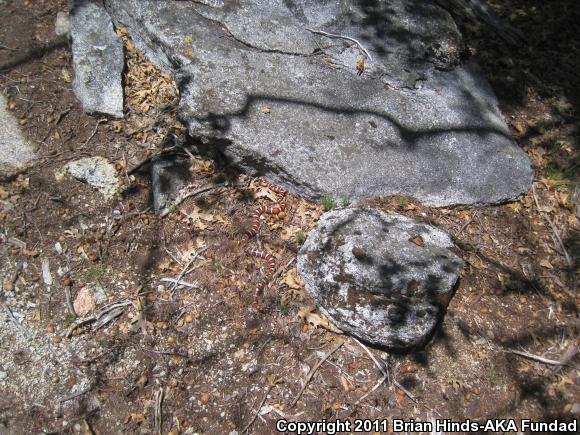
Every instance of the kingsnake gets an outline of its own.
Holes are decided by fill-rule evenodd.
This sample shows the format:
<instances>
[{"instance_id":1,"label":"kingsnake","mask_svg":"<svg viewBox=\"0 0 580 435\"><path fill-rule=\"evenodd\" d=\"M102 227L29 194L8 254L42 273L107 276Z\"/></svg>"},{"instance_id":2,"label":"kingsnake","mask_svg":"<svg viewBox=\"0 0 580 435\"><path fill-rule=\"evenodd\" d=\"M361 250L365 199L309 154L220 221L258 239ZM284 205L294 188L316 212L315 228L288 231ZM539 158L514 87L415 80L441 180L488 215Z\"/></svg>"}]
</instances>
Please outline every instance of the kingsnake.
<instances>
[{"instance_id":1,"label":"kingsnake","mask_svg":"<svg viewBox=\"0 0 580 435\"><path fill-rule=\"evenodd\" d=\"M278 203L274 206L260 206L255 209L251 216L251 225L250 230L246 232L249 239L257 235L259 227L259 220L261 215L265 213L277 216L286 211L286 205L285 198L287 191L283 188L267 182L267 181L260 177L258 180L262 186L266 187L276 194ZM259 258L265 260L268 264L268 270L269 274L273 274L275 270L275 260L272 255L264 251L248 247L246 250L247 255ZM253 303L256 308L261 311L262 309L260 302L262 293L268 282L269 277L264 277L258 284L253 294Z\"/></svg>"}]
</instances>

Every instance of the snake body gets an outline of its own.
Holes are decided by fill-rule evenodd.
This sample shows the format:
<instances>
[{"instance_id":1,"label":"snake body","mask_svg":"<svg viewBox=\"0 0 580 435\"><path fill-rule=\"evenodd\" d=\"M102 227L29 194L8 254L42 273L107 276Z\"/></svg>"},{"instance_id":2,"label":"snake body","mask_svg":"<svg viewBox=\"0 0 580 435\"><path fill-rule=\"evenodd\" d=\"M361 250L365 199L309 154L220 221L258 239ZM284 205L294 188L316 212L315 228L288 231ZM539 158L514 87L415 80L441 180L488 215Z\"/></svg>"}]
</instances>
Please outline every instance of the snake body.
<instances>
[{"instance_id":1,"label":"snake body","mask_svg":"<svg viewBox=\"0 0 580 435\"><path fill-rule=\"evenodd\" d=\"M259 220L261 215L265 213L277 216L281 213L286 211L286 205L285 198L287 191L283 188L268 182L262 178L259 178L260 184L268 188L276 194L277 198L277 203L273 206L260 206L255 209L251 215L251 226L247 233L248 238L250 239L257 235L259 227ZM265 260L268 264L268 271L270 275L274 273L275 269L275 260L272 255L264 251L248 247L246 250L247 255ZM258 284L255 289L253 295L253 300L254 306L261 311L261 297L264 289L268 283L270 277L264 277Z\"/></svg>"}]
</instances>

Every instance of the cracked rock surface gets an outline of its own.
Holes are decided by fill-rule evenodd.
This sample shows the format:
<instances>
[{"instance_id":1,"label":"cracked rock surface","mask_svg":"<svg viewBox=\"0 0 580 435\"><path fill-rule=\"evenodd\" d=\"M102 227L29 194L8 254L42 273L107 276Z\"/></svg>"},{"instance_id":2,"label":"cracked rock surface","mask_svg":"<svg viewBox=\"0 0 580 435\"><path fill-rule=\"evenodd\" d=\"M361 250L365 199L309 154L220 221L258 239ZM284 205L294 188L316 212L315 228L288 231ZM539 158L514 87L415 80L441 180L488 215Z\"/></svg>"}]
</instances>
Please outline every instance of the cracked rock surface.
<instances>
[{"instance_id":1,"label":"cracked rock surface","mask_svg":"<svg viewBox=\"0 0 580 435\"><path fill-rule=\"evenodd\" d=\"M72 43L73 63L75 75L73 83L73 91L87 113L99 113L113 116L119 118L123 118L123 101L122 74L124 63L123 45L121 39L116 35L111 19L101 3L84 0L71 0L70 27Z\"/></svg>"},{"instance_id":2,"label":"cracked rock surface","mask_svg":"<svg viewBox=\"0 0 580 435\"><path fill-rule=\"evenodd\" d=\"M441 318L451 298L454 286L463 267L463 261L448 249L454 246L448 234L441 230L401 215L387 214L371 209L342 209L324 214L316 229L311 232L299 252L297 260L298 270L305 282L306 288L313 296L318 306L338 328L367 342L389 348L405 350L424 344Z\"/></svg>"},{"instance_id":3,"label":"cracked rock surface","mask_svg":"<svg viewBox=\"0 0 580 435\"><path fill-rule=\"evenodd\" d=\"M513 141L499 111L494 93L474 63L460 63L464 45L450 14L432 3L415 0L347 1L194 1L104 0L111 19L127 27L136 45L156 64L175 75L182 95L178 113L192 136L205 146L217 146L234 165L251 174L259 174L313 200L325 196L358 200L379 195L408 195L434 206L495 203L515 199L530 188L533 172L531 161ZM321 35L310 30L342 35L356 39L369 53L363 73L358 75L363 52L353 41Z\"/></svg>"}]
</instances>

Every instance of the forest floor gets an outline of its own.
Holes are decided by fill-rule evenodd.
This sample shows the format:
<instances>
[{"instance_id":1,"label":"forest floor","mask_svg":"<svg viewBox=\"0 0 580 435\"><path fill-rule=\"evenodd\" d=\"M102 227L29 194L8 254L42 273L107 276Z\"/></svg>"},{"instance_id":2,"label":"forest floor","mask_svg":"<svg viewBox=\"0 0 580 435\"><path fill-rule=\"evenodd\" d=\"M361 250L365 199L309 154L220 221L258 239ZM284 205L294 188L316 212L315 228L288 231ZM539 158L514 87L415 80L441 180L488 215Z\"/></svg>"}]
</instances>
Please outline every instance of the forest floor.
<instances>
[{"instance_id":1,"label":"forest floor","mask_svg":"<svg viewBox=\"0 0 580 435\"><path fill-rule=\"evenodd\" d=\"M502 111L515 139L537 164L533 190L514 203L476 208L428 208L407 197L379 198L355 206L372 206L389 213L397 212L441 227L452 235L466 264L445 318L431 342L424 349L405 355L370 348L336 332L316 310L298 278L294 260L301 243L326 207L288 194L289 210L282 218L261 222L260 245L276 258L277 274L267 290L262 314L252 308L252 290L262 277L264 264L244 253L250 213L261 203L270 204L272 197L260 184L218 160L190 157L190 190L212 185L211 191L186 200L163 219L152 214L148 167L129 173L140 162L158 152L169 131L183 131L171 106L175 93L171 80L149 65L125 37L128 62L125 74L126 119L113 120L85 115L71 89L71 52L66 44L36 51L54 38L56 12L67 10L67 0L0 1L0 65L18 63L0 71L0 87L27 137L38 147L38 158L26 170L0 183L0 302L4 323L0 330L0 433L231 433L276 433L275 420L304 421L343 419L487 420L492 418L573 419L580 413L580 381L576 356L579 340L577 279L579 244L578 136L580 125L580 48L576 38L580 31L580 6L571 1L510 0L495 6L501 15L524 32L526 43L510 48L483 26L467 21L459 23L471 56L479 61L499 96ZM108 203L99 192L73 178L54 178L67 162L98 155L114 163L124 191ZM80 323L67 304L67 292L77 307L111 321ZM181 279L190 285L173 286L171 280Z\"/></svg>"}]
</instances>

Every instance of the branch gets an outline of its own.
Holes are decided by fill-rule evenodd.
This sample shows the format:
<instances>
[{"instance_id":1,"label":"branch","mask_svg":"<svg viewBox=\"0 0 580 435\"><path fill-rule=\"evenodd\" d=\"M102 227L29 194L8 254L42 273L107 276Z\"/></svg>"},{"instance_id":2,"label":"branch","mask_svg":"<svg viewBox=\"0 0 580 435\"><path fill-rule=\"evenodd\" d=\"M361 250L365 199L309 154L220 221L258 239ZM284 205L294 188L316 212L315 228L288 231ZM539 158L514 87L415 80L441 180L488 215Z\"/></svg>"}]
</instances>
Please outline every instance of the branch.
<instances>
[{"instance_id":1,"label":"branch","mask_svg":"<svg viewBox=\"0 0 580 435\"><path fill-rule=\"evenodd\" d=\"M361 52L371 61L373 60L371 55L369 53L359 41L353 38L347 36L336 34L329 33L324 31L311 29L309 27L305 29L313 33L318 34L329 37L330 38L336 38L348 40L355 43L358 47Z\"/></svg>"}]
</instances>

